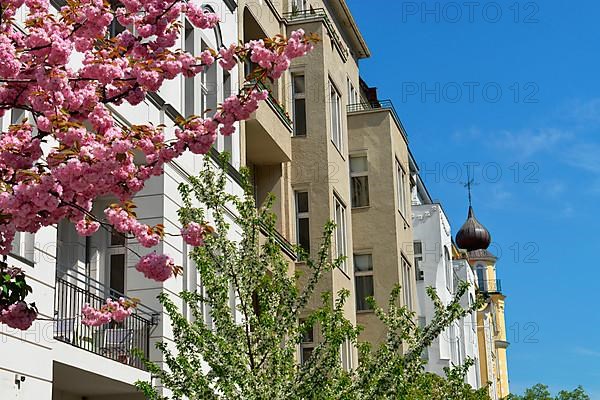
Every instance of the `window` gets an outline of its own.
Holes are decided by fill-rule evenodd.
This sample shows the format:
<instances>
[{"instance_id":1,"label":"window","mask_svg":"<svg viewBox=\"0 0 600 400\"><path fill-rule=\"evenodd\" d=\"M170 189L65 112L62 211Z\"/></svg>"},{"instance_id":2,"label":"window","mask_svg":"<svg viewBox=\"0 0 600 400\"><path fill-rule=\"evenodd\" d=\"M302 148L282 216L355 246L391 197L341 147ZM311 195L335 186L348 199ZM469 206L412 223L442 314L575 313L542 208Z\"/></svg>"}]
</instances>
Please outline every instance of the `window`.
<instances>
[{"instance_id":1,"label":"window","mask_svg":"<svg viewBox=\"0 0 600 400\"><path fill-rule=\"evenodd\" d=\"M423 261L423 259L422 242L418 241L413 242L414 256L414 261L416 280L419 281L424 280L424 272L421 268L421 264Z\"/></svg>"},{"instance_id":2,"label":"window","mask_svg":"<svg viewBox=\"0 0 600 400\"><path fill-rule=\"evenodd\" d=\"M125 236L112 230L108 235L108 243L109 245L106 251L107 268L109 287L110 292L108 297L116 298L126 293L126 257Z\"/></svg>"},{"instance_id":3,"label":"window","mask_svg":"<svg viewBox=\"0 0 600 400\"><path fill-rule=\"evenodd\" d=\"M398 209L405 218L406 216L406 182L405 184L406 178L406 174L400 162L396 158L396 162L397 176L396 175L397 183L397 188L396 186L397 193Z\"/></svg>"},{"instance_id":4,"label":"window","mask_svg":"<svg viewBox=\"0 0 600 400\"><path fill-rule=\"evenodd\" d=\"M444 263L446 279L446 287L451 293L453 289L452 285L453 279L453 273L451 260L447 246L444 246Z\"/></svg>"},{"instance_id":5,"label":"window","mask_svg":"<svg viewBox=\"0 0 600 400\"><path fill-rule=\"evenodd\" d=\"M314 326L310 326L303 334L302 340L300 346L300 361L303 365L310 357L315 347L315 337ZM305 320L300 320L301 325L305 324Z\"/></svg>"},{"instance_id":6,"label":"window","mask_svg":"<svg viewBox=\"0 0 600 400\"><path fill-rule=\"evenodd\" d=\"M292 80L293 82L292 89L294 128L294 136L306 136L306 93L305 76L302 74L292 74Z\"/></svg>"},{"instance_id":7,"label":"window","mask_svg":"<svg viewBox=\"0 0 600 400\"><path fill-rule=\"evenodd\" d=\"M341 358L341 363L342 367L345 371L349 371L351 370L353 365L352 356L352 343L347 339L342 343L341 348L340 356Z\"/></svg>"},{"instance_id":8,"label":"window","mask_svg":"<svg viewBox=\"0 0 600 400\"><path fill-rule=\"evenodd\" d=\"M402 280L403 278L402 285L403 291L404 305L408 307L411 311L413 309L412 294L412 286L411 271L411 267L408 261L403 257L401 258Z\"/></svg>"},{"instance_id":9,"label":"window","mask_svg":"<svg viewBox=\"0 0 600 400\"><path fill-rule=\"evenodd\" d=\"M348 100L348 104L356 104L360 103L358 93L355 88L350 78L347 78L347 82Z\"/></svg>"},{"instance_id":10,"label":"window","mask_svg":"<svg viewBox=\"0 0 600 400\"><path fill-rule=\"evenodd\" d=\"M292 12L295 12L304 11L308 9L308 0L292 0L291 5L292 3Z\"/></svg>"},{"instance_id":11,"label":"window","mask_svg":"<svg viewBox=\"0 0 600 400\"><path fill-rule=\"evenodd\" d=\"M352 207L364 207L369 206L369 197L368 174L368 163L367 156L350 156L350 163L351 190L352 194Z\"/></svg>"},{"instance_id":12,"label":"window","mask_svg":"<svg viewBox=\"0 0 600 400\"><path fill-rule=\"evenodd\" d=\"M330 82L330 119L331 139L336 147L341 152L343 151L342 128L341 101L339 93L331 81Z\"/></svg>"},{"instance_id":13,"label":"window","mask_svg":"<svg viewBox=\"0 0 600 400\"><path fill-rule=\"evenodd\" d=\"M487 291L487 285L485 273L485 267L481 265L476 266L476 270L478 285L480 291L485 292Z\"/></svg>"},{"instance_id":14,"label":"window","mask_svg":"<svg viewBox=\"0 0 600 400\"><path fill-rule=\"evenodd\" d=\"M12 249L10 253L21 257L31 262L35 261L34 260L34 247L35 235L30 233L24 232L16 232L12 244Z\"/></svg>"},{"instance_id":15,"label":"window","mask_svg":"<svg viewBox=\"0 0 600 400\"><path fill-rule=\"evenodd\" d=\"M195 77L184 77L184 106L185 118L189 117L189 116L198 114L195 99L196 98ZM186 21L185 26L185 38L184 47L185 51L196 55L195 46L195 33L191 24Z\"/></svg>"},{"instance_id":16,"label":"window","mask_svg":"<svg viewBox=\"0 0 600 400\"><path fill-rule=\"evenodd\" d=\"M367 298L374 296L373 273L372 254L355 254L354 257L355 281L356 293L356 307L357 311L364 311L372 309L371 305L367 302Z\"/></svg>"},{"instance_id":17,"label":"window","mask_svg":"<svg viewBox=\"0 0 600 400\"><path fill-rule=\"evenodd\" d=\"M335 258L346 256L346 211L345 207L341 201L334 195L334 200L335 212L334 221L336 225L335 232ZM347 260L343 259L340 266L342 270L346 273L348 273L347 268Z\"/></svg>"},{"instance_id":18,"label":"window","mask_svg":"<svg viewBox=\"0 0 600 400\"><path fill-rule=\"evenodd\" d=\"M310 236L309 213L309 193L305 191L295 193L296 203L296 214L297 236L297 242L306 252L310 252Z\"/></svg>"}]
</instances>

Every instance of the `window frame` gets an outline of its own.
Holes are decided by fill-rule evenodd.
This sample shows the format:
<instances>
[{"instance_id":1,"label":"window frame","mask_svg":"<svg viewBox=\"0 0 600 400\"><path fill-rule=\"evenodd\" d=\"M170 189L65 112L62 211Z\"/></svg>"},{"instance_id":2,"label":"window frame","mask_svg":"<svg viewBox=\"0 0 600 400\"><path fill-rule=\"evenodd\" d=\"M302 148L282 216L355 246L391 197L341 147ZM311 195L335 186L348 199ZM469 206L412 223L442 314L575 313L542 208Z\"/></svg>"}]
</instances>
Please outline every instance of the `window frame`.
<instances>
[{"instance_id":1,"label":"window frame","mask_svg":"<svg viewBox=\"0 0 600 400\"><path fill-rule=\"evenodd\" d=\"M341 154L343 154L344 142L343 137L343 133L342 101L341 94L331 79L329 81L329 104L330 102L329 112L330 138L334 145Z\"/></svg>"},{"instance_id":2,"label":"window frame","mask_svg":"<svg viewBox=\"0 0 600 400\"><path fill-rule=\"evenodd\" d=\"M306 76L304 71L299 71L295 72L292 72L291 76L292 102L293 126L292 137L307 137L307 115L306 104L307 106L306 97ZM297 100L302 100L304 103L304 133L298 133L297 129L296 118L297 118L296 103ZM296 92L295 78L302 76L304 83L304 92L300 93Z\"/></svg>"},{"instance_id":3,"label":"window frame","mask_svg":"<svg viewBox=\"0 0 600 400\"><path fill-rule=\"evenodd\" d=\"M359 153L357 154L351 154L349 157L350 183L351 193L351 204L352 208L361 208L370 206L369 174L369 162L368 155L364 153ZM365 188L362 190L366 190L366 194L367 204L355 204L354 179L357 178L362 178L365 177ZM357 158L364 158L365 160L366 170L358 172L352 171L352 160Z\"/></svg>"},{"instance_id":4,"label":"window frame","mask_svg":"<svg viewBox=\"0 0 600 400\"><path fill-rule=\"evenodd\" d=\"M451 293L453 292L453 273L452 262L450 254L447 246L445 244L444 246L444 250L443 254L444 260L444 266L445 272L446 286L447 290Z\"/></svg>"},{"instance_id":5,"label":"window frame","mask_svg":"<svg viewBox=\"0 0 600 400\"><path fill-rule=\"evenodd\" d=\"M410 273L411 269L411 265L403 254L401 257L402 280L403 278L402 287L404 288L403 293L403 297L404 305L408 307L412 311L414 306L413 299L413 292L411 283L412 283L411 275Z\"/></svg>"},{"instance_id":6,"label":"window frame","mask_svg":"<svg viewBox=\"0 0 600 400\"><path fill-rule=\"evenodd\" d=\"M307 190L294 190L294 197L296 224L296 243L304 249L308 253L310 253L310 243L311 239L310 230L310 192ZM308 238L308 242L304 248L300 242L300 219L306 219L308 223L308 232L307 236ZM306 193L307 199L307 211L303 212L299 212L299 202L298 195Z\"/></svg>"},{"instance_id":7,"label":"window frame","mask_svg":"<svg viewBox=\"0 0 600 400\"><path fill-rule=\"evenodd\" d=\"M342 256L347 257L341 261L340 269L348 276L348 266L347 253L348 249L347 244L347 224L346 205L335 193L333 197L334 203L334 221L336 225L334 238L335 252L335 257L336 259ZM340 210L341 216L341 221L338 220L338 210ZM341 242L342 253L340 251L340 240Z\"/></svg>"},{"instance_id":8,"label":"window frame","mask_svg":"<svg viewBox=\"0 0 600 400\"><path fill-rule=\"evenodd\" d=\"M355 286L356 304L356 312L370 312L374 310L366 301L366 296L364 302L366 304L366 308L359 308L359 293L357 285L357 278L370 276L372 278L371 283L371 290L373 298L375 295L374 274L373 254L371 253L353 253L354 269ZM370 269L366 271L358 271L356 267L356 259L361 256L369 256L370 260Z\"/></svg>"},{"instance_id":9,"label":"window frame","mask_svg":"<svg viewBox=\"0 0 600 400\"><path fill-rule=\"evenodd\" d=\"M398 204L397 205L398 210L402 216L406 219L407 210L406 205L407 200L406 191L406 178L407 174L406 171L397 157L396 160L396 195Z\"/></svg>"},{"instance_id":10,"label":"window frame","mask_svg":"<svg viewBox=\"0 0 600 400\"><path fill-rule=\"evenodd\" d=\"M315 327L313 324L310 329L311 333L310 336L313 341L305 341L304 333L301 340L299 348L299 360L301 365L308 361L304 359L304 349L311 349L311 355L315 348L317 343L315 339L316 335ZM304 319L300 319L299 322L300 325L304 324L307 321Z\"/></svg>"},{"instance_id":11,"label":"window frame","mask_svg":"<svg viewBox=\"0 0 600 400\"><path fill-rule=\"evenodd\" d=\"M413 242L413 255L415 271L416 281L424 281L424 272L420 265L423 261L423 242L419 240ZM417 242L419 245L419 250L417 253Z\"/></svg>"}]
</instances>

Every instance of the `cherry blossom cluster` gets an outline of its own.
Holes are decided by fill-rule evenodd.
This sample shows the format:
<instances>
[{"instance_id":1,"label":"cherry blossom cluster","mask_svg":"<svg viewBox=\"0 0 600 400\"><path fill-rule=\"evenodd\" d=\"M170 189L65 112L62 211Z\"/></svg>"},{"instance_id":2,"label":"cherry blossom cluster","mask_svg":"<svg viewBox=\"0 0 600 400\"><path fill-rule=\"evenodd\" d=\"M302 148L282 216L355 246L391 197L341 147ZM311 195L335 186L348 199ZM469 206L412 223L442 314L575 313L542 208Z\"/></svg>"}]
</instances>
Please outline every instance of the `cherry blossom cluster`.
<instances>
[{"instance_id":1,"label":"cherry blossom cluster","mask_svg":"<svg viewBox=\"0 0 600 400\"><path fill-rule=\"evenodd\" d=\"M204 241L206 236L214 232L214 230L212 227L194 222L189 222L185 227L181 229L181 234L186 244L197 247L204 245Z\"/></svg>"},{"instance_id":2,"label":"cherry blossom cluster","mask_svg":"<svg viewBox=\"0 0 600 400\"><path fill-rule=\"evenodd\" d=\"M82 324L95 327L104 325L113 321L120 323L132 314L138 302L132 300L128 300L121 297L117 300L108 298L105 303L100 309L96 309L87 304L82 309Z\"/></svg>"},{"instance_id":3,"label":"cherry blossom cluster","mask_svg":"<svg viewBox=\"0 0 600 400\"><path fill-rule=\"evenodd\" d=\"M152 252L140 258L139 262L136 265L136 269L143 274L146 278L154 280L159 282L163 282L179 272L179 268L175 266L173 259L169 256L164 254L159 254L155 252Z\"/></svg>"},{"instance_id":4,"label":"cherry blossom cluster","mask_svg":"<svg viewBox=\"0 0 600 400\"><path fill-rule=\"evenodd\" d=\"M3 323L12 328L22 330L28 330L37 316L37 312L23 301L19 301L19 302L12 304L5 308L0 310L0 323Z\"/></svg>"},{"instance_id":5,"label":"cherry blossom cluster","mask_svg":"<svg viewBox=\"0 0 600 400\"><path fill-rule=\"evenodd\" d=\"M299 30L287 37L283 36L191 54L178 48L184 15L198 29L213 29L220 19L193 2L178 0L124 0L109 2L102 0L71 0L55 14L48 0L0 0L0 118L9 110L16 112L27 111L28 118L11 126L0 138L0 255L9 254L15 231L36 233L42 227L53 225L64 219L71 220L80 235L90 236L102 225L91 213L93 202L102 195L117 198L122 205L108 208L105 213L107 221L119 232L133 236L145 247L154 247L162 239L162 227L151 227L138 222L134 214L125 205L141 190L148 179L162 174L164 165L188 151L198 154L208 154L218 134L232 135L237 122L248 119L269 93L258 89L258 81L277 78L288 68L292 60L309 52L318 39ZM248 59L259 65L252 74L252 83L224 101L212 117L188 116L177 124L174 140L166 140L163 127L148 124L120 127L113 118L112 108L124 103L135 106L143 101L148 93L158 91L165 81L181 77L194 77L216 62L224 69L231 70ZM177 271L169 257L156 255L141 259L139 269L154 279L164 280ZM111 39L107 36L112 23L121 32ZM19 25L15 15L25 15L25 20ZM24 314L20 306L9 313Z\"/></svg>"},{"instance_id":6,"label":"cherry blossom cluster","mask_svg":"<svg viewBox=\"0 0 600 400\"><path fill-rule=\"evenodd\" d=\"M113 226L116 231L125 234L133 234L139 242L139 243L148 248L156 246L160 242L162 235L162 226L152 227L141 223L135 218L135 214L117 205L113 205L105 210L105 214L108 222Z\"/></svg>"}]
</instances>

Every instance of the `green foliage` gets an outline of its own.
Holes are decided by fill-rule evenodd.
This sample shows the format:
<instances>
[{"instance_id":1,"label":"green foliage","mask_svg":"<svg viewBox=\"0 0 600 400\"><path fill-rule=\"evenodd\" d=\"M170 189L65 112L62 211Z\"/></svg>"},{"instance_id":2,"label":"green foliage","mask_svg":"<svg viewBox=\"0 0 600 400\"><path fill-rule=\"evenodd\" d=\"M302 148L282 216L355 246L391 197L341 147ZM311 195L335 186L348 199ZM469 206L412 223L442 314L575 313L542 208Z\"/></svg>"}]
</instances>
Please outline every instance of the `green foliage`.
<instances>
[{"instance_id":1,"label":"green foliage","mask_svg":"<svg viewBox=\"0 0 600 400\"><path fill-rule=\"evenodd\" d=\"M165 368L147 361L148 370L160 380L155 384L170 389L172 399L228 399L261 400L342 399L346 400L373 399L441 400L486 399L485 391L475 391L463 382L468 366L447 370L447 379L425 373L420 355L447 326L470 311L461 308L459 301L468 289L466 284L460 285L452 302L444 305L432 289L428 292L436 307L436 315L431 324L423 328L416 327L414 313L399 305L400 287L394 290L385 309L374 304L375 313L388 327L387 341L376 348L364 343L358 343L359 329L344 317L344 304L350 294L346 291L322 294L323 303L306 318L307 306L323 273L339 267L342 259L333 259L331 252L333 223L327 223L315 259L310 258L298 247L299 260L305 264L304 275L290 273L292 261L283 254L275 227L276 219L270 208L272 199L263 207L257 210L250 185L246 185L244 195L240 198L226 192L227 176L207 161L202 173L179 187L184 206L178 211L182 225L191 222L206 223L209 215L216 231L204 241L206 246L195 248L191 254L204 290L180 293L179 299L163 293L159 298L171 320L175 343L158 343L157 348L164 354ZM310 325L318 328L321 339L306 362L299 365L298 351L303 335ZM347 340L359 348L360 362L355 370L345 371L340 364L340 348ZM163 399L157 388L146 382L139 382L138 386L150 400ZM182 303L193 317L189 318L181 313ZM211 325L204 319L209 309ZM247 172L242 173L246 182L251 182ZM300 325L300 316L307 321Z\"/></svg>"},{"instance_id":2,"label":"green foliage","mask_svg":"<svg viewBox=\"0 0 600 400\"><path fill-rule=\"evenodd\" d=\"M505 400L590 400L590 397L580 385L574 391L560 391L557 396L553 397L550 392L548 386L541 384L537 384L532 387L527 389L522 396L510 394Z\"/></svg>"},{"instance_id":3,"label":"green foliage","mask_svg":"<svg viewBox=\"0 0 600 400\"><path fill-rule=\"evenodd\" d=\"M27 283L25 273L21 270L14 267L10 267L4 262L0 262L0 310L11 305L25 300L27 295L32 292L32 288ZM31 305L35 308L35 304Z\"/></svg>"}]
</instances>

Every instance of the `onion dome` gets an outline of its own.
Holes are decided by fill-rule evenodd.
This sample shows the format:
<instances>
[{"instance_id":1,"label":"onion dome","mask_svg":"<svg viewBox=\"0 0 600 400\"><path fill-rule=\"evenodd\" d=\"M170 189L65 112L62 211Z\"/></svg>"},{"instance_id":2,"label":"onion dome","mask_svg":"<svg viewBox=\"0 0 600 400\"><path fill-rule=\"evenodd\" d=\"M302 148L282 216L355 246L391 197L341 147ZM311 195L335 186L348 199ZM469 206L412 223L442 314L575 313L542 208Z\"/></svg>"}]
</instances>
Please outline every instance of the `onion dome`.
<instances>
[{"instance_id":1,"label":"onion dome","mask_svg":"<svg viewBox=\"0 0 600 400\"><path fill-rule=\"evenodd\" d=\"M456 243L460 249L464 249L470 252L476 250L483 250L488 248L491 242L491 236L489 232L476 218L472 207L470 205L467 219L456 235Z\"/></svg>"}]
</instances>

